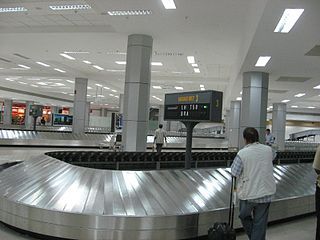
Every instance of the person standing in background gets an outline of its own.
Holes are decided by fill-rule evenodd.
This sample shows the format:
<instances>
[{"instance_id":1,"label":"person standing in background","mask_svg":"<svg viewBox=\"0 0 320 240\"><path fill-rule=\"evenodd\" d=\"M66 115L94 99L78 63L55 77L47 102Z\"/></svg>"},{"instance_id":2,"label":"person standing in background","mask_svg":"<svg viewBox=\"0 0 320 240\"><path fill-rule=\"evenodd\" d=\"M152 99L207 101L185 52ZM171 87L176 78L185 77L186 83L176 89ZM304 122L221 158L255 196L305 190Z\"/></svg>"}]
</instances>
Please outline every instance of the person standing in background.
<instances>
[{"instance_id":1,"label":"person standing in background","mask_svg":"<svg viewBox=\"0 0 320 240\"><path fill-rule=\"evenodd\" d=\"M265 134L266 132L265 139L265 144L269 146L271 146L274 142L275 138L274 137L271 133L270 129L266 129Z\"/></svg>"},{"instance_id":2,"label":"person standing in background","mask_svg":"<svg viewBox=\"0 0 320 240\"><path fill-rule=\"evenodd\" d=\"M315 171L317 173L316 190L315 195L316 213L317 219L316 238L317 240L320 239L320 145L319 145L316 152L313 164L313 167Z\"/></svg>"},{"instance_id":3,"label":"person standing in background","mask_svg":"<svg viewBox=\"0 0 320 240\"><path fill-rule=\"evenodd\" d=\"M166 132L167 131L163 130L163 125L161 124L159 124L159 128L155 130L154 142L156 145L157 153L160 153L165 142L167 141L166 136Z\"/></svg>"}]
</instances>

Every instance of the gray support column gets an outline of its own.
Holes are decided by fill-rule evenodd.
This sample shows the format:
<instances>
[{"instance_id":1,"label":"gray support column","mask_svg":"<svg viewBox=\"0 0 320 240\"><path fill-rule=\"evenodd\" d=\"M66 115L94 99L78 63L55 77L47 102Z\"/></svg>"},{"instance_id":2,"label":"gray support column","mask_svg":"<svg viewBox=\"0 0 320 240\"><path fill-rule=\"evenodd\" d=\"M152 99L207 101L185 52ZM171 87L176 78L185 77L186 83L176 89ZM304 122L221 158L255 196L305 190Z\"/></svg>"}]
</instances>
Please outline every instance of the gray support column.
<instances>
[{"instance_id":1,"label":"gray support column","mask_svg":"<svg viewBox=\"0 0 320 240\"><path fill-rule=\"evenodd\" d=\"M85 131L85 124L86 114L87 102L86 97L87 99L87 89L88 79L86 78L75 78L75 84L74 99L73 120L73 133L84 133Z\"/></svg>"},{"instance_id":2,"label":"gray support column","mask_svg":"<svg viewBox=\"0 0 320 240\"><path fill-rule=\"evenodd\" d=\"M167 121L164 120L164 105L160 105L159 108L159 124L162 124L163 125L163 129L167 131L168 127L167 125Z\"/></svg>"},{"instance_id":3,"label":"gray support column","mask_svg":"<svg viewBox=\"0 0 320 240\"><path fill-rule=\"evenodd\" d=\"M119 113L122 114L124 113L124 94L120 94L119 99Z\"/></svg>"},{"instance_id":4,"label":"gray support column","mask_svg":"<svg viewBox=\"0 0 320 240\"><path fill-rule=\"evenodd\" d=\"M225 134L224 132L225 136L225 139L229 140L227 139L229 139L230 127L230 110L226 110L225 117L224 115L224 120Z\"/></svg>"},{"instance_id":5,"label":"gray support column","mask_svg":"<svg viewBox=\"0 0 320 240\"><path fill-rule=\"evenodd\" d=\"M86 107L85 122L85 127L89 127L90 123L90 102L86 102Z\"/></svg>"},{"instance_id":6,"label":"gray support column","mask_svg":"<svg viewBox=\"0 0 320 240\"><path fill-rule=\"evenodd\" d=\"M285 150L285 137L286 117L286 104L284 103L275 103L273 104L272 121L272 133L275 138L275 143L277 146L278 150L282 151Z\"/></svg>"},{"instance_id":7,"label":"gray support column","mask_svg":"<svg viewBox=\"0 0 320 240\"><path fill-rule=\"evenodd\" d=\"M34 104L34 102L32 101L26 101L26 105L25 118L25 128L31 130L29 129L33 129L33 122L34 118L33 117L29 115L30 110L30 106Z\"/></svg>"},{"instance_id":8,"label":"gray support column","mask_svg":"<svg viewBox=\"0 0 320 240\"><path fill-rule=\"evenodd\" d=\"M4 107L3 124L6 126L10 126L12 123L12 105L13 101L10 99L5 99L4 102Z\"/></svg>"},{"instance_id":9,"label":"gray support column","mask_svg":"<svg viewBox=\"0 0 320 240\"><path fill-rule=\"evenodd\" d=\"M151 71L151 60L153 40L151 36L135 34L129 36L128 39L127 58L125 82L124 111L122 141L124 151L146 151L146 146L149 112L150 91Z\"/></svg>"},{"instance_id":10,"label":"gray support column","mask_svg":"<svg viewBox=\"0 0 320 240\"><path fill-rule=\"evenodd\" d=\"M231 101L230 107L230 111L229 130L229 135L228 148L231 149L237 149L239 148L240 130L240 125L241 105L241 101Z\"/></svg>"},{"instance_id":11,"label":"gray support column","mask_svg":"<svg viewBox=\"0 0 320 240\"><path fill-rule=\"evenodd\" d=\"M241 116L240 127L240 147L244 146L244 142L242 136L243 130L247 127L252 127L256 128L259 133L261 143L265 143L265 135L266 121L267 111L268 95L269 75L268 73L260 72L245 72L243 75L243 87Z\"/></svg>"}]
</instances>

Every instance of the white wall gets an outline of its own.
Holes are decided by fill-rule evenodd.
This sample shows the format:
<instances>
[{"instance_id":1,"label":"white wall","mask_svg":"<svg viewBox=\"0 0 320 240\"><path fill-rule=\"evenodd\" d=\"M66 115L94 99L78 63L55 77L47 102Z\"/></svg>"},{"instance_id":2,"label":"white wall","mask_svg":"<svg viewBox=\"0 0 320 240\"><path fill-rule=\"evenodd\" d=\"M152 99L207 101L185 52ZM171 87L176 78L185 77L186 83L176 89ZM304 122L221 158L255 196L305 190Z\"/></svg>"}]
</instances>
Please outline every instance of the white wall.
<instances>
[{"instance_id":1,"label":"white wall","mask_svg":"<svg viewBox=\"0 0 320 240\"><path fill-rule=\"evenodd\" d=\"M111 115L110 117L106 117L94 116L91 115L90 117L89 126L96 127L109 127L110 129L111 125Z\"/></svg>"}]
</instances>

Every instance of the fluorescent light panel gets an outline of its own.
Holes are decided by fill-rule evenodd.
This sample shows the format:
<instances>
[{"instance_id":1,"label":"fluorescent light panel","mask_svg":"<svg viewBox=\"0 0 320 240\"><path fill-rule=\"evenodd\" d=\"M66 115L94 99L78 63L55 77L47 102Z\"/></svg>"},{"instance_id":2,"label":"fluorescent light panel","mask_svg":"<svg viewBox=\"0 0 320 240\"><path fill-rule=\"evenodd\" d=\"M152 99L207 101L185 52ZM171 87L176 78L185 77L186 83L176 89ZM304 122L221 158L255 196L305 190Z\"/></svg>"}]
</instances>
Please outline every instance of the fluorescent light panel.
<instances>
[{"instance_id":1,"label":"fluorescent light panel","mask_svg":"<svg viewBox=\"0 0 320 240\"><path fill-rule=\"evenodd\" d=\"M196 73L200 73L200 69L198 68L194 68L194 72Z\"/></svg>"},{"instance_id":2,"label":"fluorescent light panel","mask_svg":"<svg viewBox=\"0 0 320 240\"><path fill-rule=\"evenodd\" d=\"M309 106L308 109L315 109L317 107Z\"/></svg>"},{"instance_id":3,"label":"fluorescent light panel","mask_svg":"<svg viewBox=\"0 0 320 240\"><path fill-rule=\"evenodd\" d=\"M274 31L274 32L289 33L290 31L293 27L304 11L304 9L285 9L285 10L281 18Z\"/></svg>"},{"instance_id":4,"label":"fluorescent light panel","mask_svg":"<svg viewBox=\"0 0 320 240\"><path fill-rule=\"evenodd\" d=\"M255 65L257 67L265 67L271 58L271 56L260 56Z\"/></svg>"},{"instance_id":5,"label":"fluorescent light panel","mask_svg":"<svg viewBox=\"0 0 320 240\"><path fill-rule=\"evenodd\" d=\"M151 65L154 66L162 66L164 65L160 62L152 62Z\"/></svg>"},{"instance_id":6,"label":"fluorescent light panel","mask_svg":"<svg viewBox=\"0 0 320 240\"><path fill-rule=\"evenodd\" d=\"M92 64L90 61L84 60L81 62L88 64Z\"/></svg>"},{"instance_id":7,"label":"fluorescent light panel","mask_svg":"<svg viewBox=\"0 0 320 240\"><path fill-rule=\"evenodd\" d=\"M318 86L313 87L313 89L320 89L320 85L316 85Z\"/></svg>"},{"instance_id":8,"label":"fluorescent light panel","mask_svg":"<svg viewBox=\"0 0 320 240\"><path fill-rule=\"evenodd\" d=\"M36 63L45 67L49 67L51 66L47 64L42 62L36 62Z\"/></svg>"},{"instance_id":9,"label":"fluorescent light panel","mask_svg":"<svg viewBox=\"0 0 320 240\"><path fill-rule=\"evenodd\" d=\"M193 65L192 63L192 67L194 67L198 68L198 64L194 63Z\"/></svg>"},{"instance_id":10,"label":"fluorescent light panel","mask_svg":"<svg viewBox=\"0 0 320 240\"><path fill-rule=\"evenodd\" d=\"M66 71L56 68L54 68L54 70L62 73L65 73Z\"/></svg>"},{"instance_id":11,"label":"fluorescent light panel","mask_svg":"<svg viewBox=\"0 0 320 240\"><path fill-rule=\"evenodd\" d=\"M175 9L176 9L176 6L174 0L162 0L163 6L164 4L165 9L170 9L168 10Z\"/></svg>"},{"instance_id":12,"label":"fluorescent light panel","mask_svg":"<svg viewBox=\"0 0 320 240\"><path fill-rule=\"evenodd\" d=\"M70 80L65 80L70 83L74 83L74 81Z\"/></svg>"},{"instance_id":13,"label":"fluorescent light panel","mask_svg":"<svg viewBox=\"0 0 320 240\"><path fill-rule=\"evenodd\" d=\"M242 99L242 97L237 97L236 99L237 101L241 101Z\"/></svg>"},{"instance_id":14,"label":"fluorescent light panel","mask_svg":"<svg viewBox=\"0 0 320 240\"><path fill-rule=\"evenodd\" d=\"M103 87L103 85L99 84L94 84L99 87Z\"/></svg>"},{"instance_id":15,"label":"fluorescent light panel","mask_svg":"<svg viewBox=\"0 0 320 240\"><path fill-rule=\"evenodd\" d=\"M26 69L30 69L31 68L25 65L19 64L18 66Z\"/></svg>"},{"instance_id":16,"label":"fluorescent light panel","mask_svg":"<svg viewBox=\"0 0 320 240\"><path fill-rule=\"evenodd\" d=\"M292 108L298 108L298 106L294 105L292 106L290 107Z\"/></svg>"},{"instance_id":17,"label":"fluorescent light panel","mask_svg":"<svg viewBox=\"0 0 320 240\"><path fill-rule=\"evenodd\" d=\"M108 15L113 16L136 16L147 15L151 15L152 13L152 11L150 10L116 10L112 11L107 11Z\"/></svg>"},{"instance_id":18,"label":"fluorescent light panel","mask_svg":"<svg viewBox=\"0 0 320 240\"><path fill-rule=\"evenodd\" d=\"M187 56L188 63L191 64L195 64L195 57L193 56Z\"/></svg>"},{"instance_id":19,"label":"fluorescent light panel","mask_svg":"<svg viewBox=\"0 0 320 240\"><path fill-rule=\"evenodd\" d=\"M295 95L294 96L299 98L305 96L307 94L305 93L299 93Z\"/></svg>"},{"instance_id":20,"label":"fluorescent light panel","mask_svg":"<svg viewBox=\"0 0 320 240\"><path fill-rule=\"evenodd\" d=\"M24 12L29 10L23 7L6 7L4 8L0 8L0 13L4 13L15 12Z\"/></svg>"},{"instance_id":21,"label":"fluorescent light panel","mask_svg":"<svg viewBox=\"0 0 320 240\"><path fill-rule=\"evenodd\" d=\"M183 90L183 87L175 86L175 89L178 90Z\"/></svg>"},{"instance_id":22,"label":"fluorescent light panel","mask_svg":"<svg viewBox=\"0 0 320 240\"><path fill-rule=\"evenodd\" d=\"M116 61L115 63L119 65L126 65L126 61Z\"/></svg>"},{"instance_id":23,"label":"fluorescent light panel","mask_svg":"<svg viewBox=\"0 0 320 240\"><path fill-rule=\"evenodd\" d=\"M160 86L153 86L154 89L162 89L162 87Z\"/></svg>"},{"instance_id":24,"label":"fluorescent light panel","mask_svg":"<svg viewBox=\"0 0 320 240\"><path fill-rule=\"evenodd\" d=\"M75 58L65 53L60 53L60 57L61 56L70 60L75 60Z\"/></svg>"},{"instance_id":25,"label":"fluorescent light panel","mask_svg":"<svg viewBox=\"0 0 320 240\"><path fill-rule=\"evenodd\" d=\"M99 70L103 70L105 69L97 65L93 65L93 67Z\"/></svg>"},{"instance_id":26,"label":"fluorescent light panel","mask_svg":"<svg viewBox=\"0 0 320 240\"><path fill-rule=\"evenodd\" d=\"M91 9L91 6L86 4L78 4L76 5L51 5L48 7L52 10L56 10L54 11L61 10L84 10Z\"/></svg>"},{"instance_id":27,"label":"fluorescent light panel","mask_svg":"<svg viewBox=\"0 0 320 240\"><path fill-rule=\"evenodd\" d=\"M110 90L113 92L117 92L117 90L112 90L114 89Z\"/></svg>"},{"instance_id":28,"label":"fluorescent light panel","mask_svg":"<svg viewBox=\"0 0 320 240\"><path fill-rule=\"evenodd\" d=\"M281 102L285 103L290 102L290 100L282 100Z\"/></svg>"},{"instance_id":29,"label":"fluorescent light panel","mask_svg":"<svg viewBox=\"0 0 320 240\"><path fill-rule=\"evenodd\" d=\"M206 89L204 87L199 89L202 91L205 91Z\"/></svg>"}]
</instances>

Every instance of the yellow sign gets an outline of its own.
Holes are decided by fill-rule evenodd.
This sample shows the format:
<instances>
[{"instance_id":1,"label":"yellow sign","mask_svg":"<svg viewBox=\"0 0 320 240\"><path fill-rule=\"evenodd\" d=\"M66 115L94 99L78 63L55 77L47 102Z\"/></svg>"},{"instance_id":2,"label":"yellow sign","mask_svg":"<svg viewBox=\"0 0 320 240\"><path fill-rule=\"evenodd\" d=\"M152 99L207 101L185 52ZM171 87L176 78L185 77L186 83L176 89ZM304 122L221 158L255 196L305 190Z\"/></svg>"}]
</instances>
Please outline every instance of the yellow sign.
<instances>
[{"instance_id":1,"label":"yellow sign","mask_svg":"<svg viewBox=\"0 0 320 240\"><path fill-rule=\"evenodd\" d=\"M178 102L198 102L198 95L194 95L190 96L182 96L178 97Z\"/></svg>"}]
</instances>

